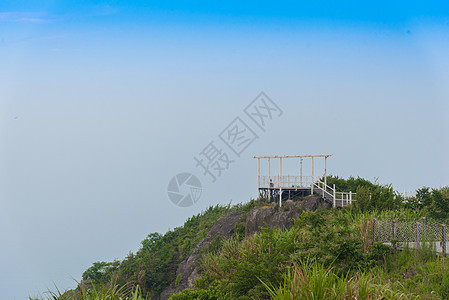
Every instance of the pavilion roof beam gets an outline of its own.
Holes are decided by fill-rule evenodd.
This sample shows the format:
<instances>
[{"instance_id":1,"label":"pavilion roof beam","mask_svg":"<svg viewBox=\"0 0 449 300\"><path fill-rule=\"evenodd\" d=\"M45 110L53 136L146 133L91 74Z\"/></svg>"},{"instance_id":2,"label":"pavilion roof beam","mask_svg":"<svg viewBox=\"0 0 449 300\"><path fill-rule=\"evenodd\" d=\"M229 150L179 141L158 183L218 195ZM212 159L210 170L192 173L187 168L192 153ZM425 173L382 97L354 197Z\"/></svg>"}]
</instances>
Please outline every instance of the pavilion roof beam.
<instances>
[{"instance_id":1,"label":"pavilion roof beam","mask_svg":"<svg viewBox=\"0 0 449 300\"><path fill-rule=\"evenodd\" d=\"M326 158L332 156L332 154L316 154L312 155L282 155L264 156L253 156L253 158L258 159L262 159L279 158L301 158L320 157L324 157Z\"/></svg>"}]
</instances>

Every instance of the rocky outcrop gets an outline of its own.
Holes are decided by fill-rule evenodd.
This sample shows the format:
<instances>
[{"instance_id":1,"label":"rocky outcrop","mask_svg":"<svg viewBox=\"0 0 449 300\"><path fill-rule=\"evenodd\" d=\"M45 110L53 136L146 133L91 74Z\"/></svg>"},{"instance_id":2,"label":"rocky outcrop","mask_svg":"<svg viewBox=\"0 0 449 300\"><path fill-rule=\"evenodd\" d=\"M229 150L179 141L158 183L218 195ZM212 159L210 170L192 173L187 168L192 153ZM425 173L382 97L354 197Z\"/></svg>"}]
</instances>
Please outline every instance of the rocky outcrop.
<instances>
[{"instance_id":1,"label":"rocky outcrop","mask_svg":"<svg viewBox=\"0 0 449 300\"><path fill-rule=\"evenodd\" d=\"M208 246L218 235L225 239L230 238L233 234L235 224L245 218L245 235L248 236L258 231L263 227L278 228L290 228L294 223L294 219L300 216L303 211L313 211L321 207L329 207L330 205L326 203L317 196L311 195L296 201L288 200L283 202L280 209L277 202L260 206L254 208L243 217L242 212L236 211L230 213L218 219L205 238L197 245L192 253L178 266L176 274L180 279L176 287L172 284L163 291L159 297L162 300L168 299L171 294L178 292L184 289L189 289L194 288L194 283L200 276L198 271L201 249Z\"/></svg>"},{"instance_id":2,"label":"rocky outcrop","mask_svg":"<svg viewBox=\"0 0 449 300\"><path fill-rule=\"evenodd\" d=\"M313 211L321 207L329 207L329 205L323 201L318 196L312 195L297 201L288 200L283 202L281 207L279 209L278 203L273 203L257 207L246 214L245 235L247 236L259 231L261 227L278 228L288 228L294 225L294 218L298 218L303 211Z\"/></svg>"},{"instance_id":3,"label":"rocky outcrop","mask_svg":"<svg viewBox=\"0 0 449 300\"><path fill-rule=\"evenodd\" d=\"M176 288L173 284L165 289L160 295L160 299L165 300L172 294L187 288L193 288L195 282L200 276L198 272L198 265L200 257L200 253L201 249L208 246L210 242L214 240L217 236L221 236L224 239L231 237L236 223L242 218L242 211L234 211L218 219L207 235L195 248L191 255L188 256L185 260L181 262L177 269L177 276L180 276L180 280Z\"/></svg>"}]
</instances>

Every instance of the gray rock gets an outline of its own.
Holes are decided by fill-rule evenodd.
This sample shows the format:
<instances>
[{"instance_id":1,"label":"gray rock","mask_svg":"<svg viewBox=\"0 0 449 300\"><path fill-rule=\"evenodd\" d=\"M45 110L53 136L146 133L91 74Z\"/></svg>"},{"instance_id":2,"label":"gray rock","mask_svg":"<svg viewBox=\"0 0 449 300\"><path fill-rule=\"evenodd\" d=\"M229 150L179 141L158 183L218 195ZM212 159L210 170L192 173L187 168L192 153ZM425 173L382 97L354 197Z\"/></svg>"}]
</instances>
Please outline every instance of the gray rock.
<instances>
[{"instance_id":1,"label":"gray rock","mask_svg":"<svg viewBox=\"0 0 449 300\"><path fill-rule=\"evenodd\" d=\"M245 235L249 236L261 230L262 227L279 228L288 228L294 225L294 219L300 216L303 211L313 211L321 207L329 207L331 206L315 195L311 195L296 201L289 200L284 201L281 208L278 207L278 203L272 202L254 208L246 214ZM165 300L173 294L186 289L192 289L196 280L201 277L198 270L201 249L205 247L219 235L224 239L232 237L234 227L237 222L241 220L242 212L235 211L228 214L218 219L205 238L199 242L192 253L178 266L176 274L181 274L181 278L177 287L173 284L168 287L159 295L159 299Z\"/></svg>"},{"instance_id":2,"label":"gray rock","mask_svg":"<svg viewBox=\"0 0 449 300\"><path fill-rule=\"evenodd\" d=\"M246 230L245 235L248 236L259 231L262 227L277 228L288 228L294 225L294 218L298 218L303 211L313 211L321 207L329 206L317 196L312 195L297 201L288 200L283 202L281 208L279 208L278 203L272 203L257 207L246 214Z\"/></svg>"},{"instance_id":3,"label":"gray rock","mask_svg":"<svg viewBox=\"0 0 449 300\"><path fill-rule=\"evenodd\" d=\"M220 235L224 239L231 238L235 224L241 219L242 212L238 211L235 211L219 218L203 240L201 240L192 253L184 260L178 266L176 274L182 276L176 289L173 284L166 288L159 296L162 300L168 299L169 296L184 289L190 289L194 288L194 283L200 276L197 268L199 263L201 249L208 246L210 242Z\"/></svg>"}]
</instances>

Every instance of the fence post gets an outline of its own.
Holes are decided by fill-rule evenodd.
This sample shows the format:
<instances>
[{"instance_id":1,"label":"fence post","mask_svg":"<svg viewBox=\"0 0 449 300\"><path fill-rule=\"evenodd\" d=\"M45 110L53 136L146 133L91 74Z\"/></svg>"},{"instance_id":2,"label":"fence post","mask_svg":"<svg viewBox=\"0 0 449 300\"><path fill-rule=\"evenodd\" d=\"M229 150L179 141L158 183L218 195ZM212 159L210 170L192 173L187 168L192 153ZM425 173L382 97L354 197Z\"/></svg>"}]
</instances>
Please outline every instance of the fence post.
<instances>
[{"instance_id":1,"label":"fence post","mask_svg":"<svg viewBox=\"0 0 449 300\"><path fill-rule=\"evenodd\" d=\"M442 224L442 252L444 257L446 257L446 225L444 224Z\"/></svg>"},{"instance_id":2,"label":"fence post","mask_svg":"<svg viewBox=\"0 0 449 300\"><path fill-rule=\"evenodd\" d=\"M336 204L336 191L335 184L333 184L333 205L335 208Z\"/></svg>"},{"instance_id":3,"label":"fence post","mask_svg":"<svg viewBox=\"0 0 449 300\"><path fill-rule=\"evenodd\" d=\"M416 242L417 248L419 251L420 247L420 223L418 222L416 222Z\"/></svg>"},{"instance_id":4,"label":"fence post","mask_svg":"<svg viewBox=\"0 0 449 300\"><path fill-rule=\"evenodd\" d=\"M426 227L426 222L427 224L426 219L427 221L426 217L423 217L423 240L425 241L427 240Z\"/></svg>"},{"instance_id":5,"label":"fence post","mask_svg":"<svg viewBox=\"0 0 449 300\"><path fill-rule=\"evenodd\" d=\"M376 236L377 223L377 219L375 217L373 220L373 243L375 242Z\"/></svg>"},{"instance_id":6,"label":"fence post","mask_svg":"<svg viewBox=\"0 0 449 300\"><path fill-rule=\"evenodd\" d=\"M352 204L352 191L350 191L350 195L349 193L350 197L349 200L349 204Z\"/></svg>"},{"instance_id":7,"label":"fence post","mask_svg":"<svg viewBox=\"0 0 449 300\"><path fill-rule=\"evenodd\" d=\"M396 234L396 220L393 219L392 222L392 236L393 242L392 240L393 247L396 251L397 247Z\"/></svg>"}]
</instances>

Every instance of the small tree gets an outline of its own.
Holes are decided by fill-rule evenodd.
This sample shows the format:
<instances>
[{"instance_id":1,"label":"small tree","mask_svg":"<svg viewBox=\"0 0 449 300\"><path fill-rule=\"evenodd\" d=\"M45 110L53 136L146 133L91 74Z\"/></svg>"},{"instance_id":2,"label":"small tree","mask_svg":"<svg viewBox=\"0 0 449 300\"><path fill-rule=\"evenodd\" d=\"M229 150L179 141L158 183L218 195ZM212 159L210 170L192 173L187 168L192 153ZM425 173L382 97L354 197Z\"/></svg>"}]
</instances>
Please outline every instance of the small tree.
<instances>
[{"instance_id":1,"label":"small tree","mask_svg":"<svg viewBox=\"0 0 449 300\"><path fill-rule=\"evenodd\" d=\"M426 207L429 208L431 207L433 201L431 191L430 193L430 188L426 187L422 187L416 191L416 198L419 206L417 207L422 208Z\"/></svg>"},{"instance_id":2,"label":"small tree","mask_svg":"<svg viewBox=\"0 0 449 300\"><path fill-rule=\"evenodd\" d=\"M141 242L142 248L143 250L148 251L153 251L158 245L162 237L163 237L162 234L156 232L150 234Z\"/></svg>"},{"instance_id":3,"label":"small tree","mask_svg":"<svg viewBox=\"0 0 449 300\"><path fill-rule=\"evenodd\" d=\"M102 280L106 272L107 271L112 268L117 268L119 264L119 261L110 262L98 261L99 262L94 262L92 266L87 269L82 275L83 280L87 280L104 281Z\"/></svg>"},{"instance_id":4,"label":"small tree","mask_svg":"<svg viewBox=\"0 0 449 300\"><path fill-rule=\"evenodd\" d=\"M370 190L368 187L364 186L359 186L356 191L357 197L357 201L355 202L355 206L359 208L362 211L367 211L371 209L372 208L371 199L371 195Z\"/></svg>"},{"instance_id":5,"label":"small tree","mask_svg":"<svg viewBox=\"0 0 449 300\"><path fill-rule=\"evenodd\" d=\"M432 200L431 209L434 216L438 218L447 218L449 215L449 197L448 193L444 193L444 189L432 189L431 196L432 194Z\"/></svg>"}]
</instances>

